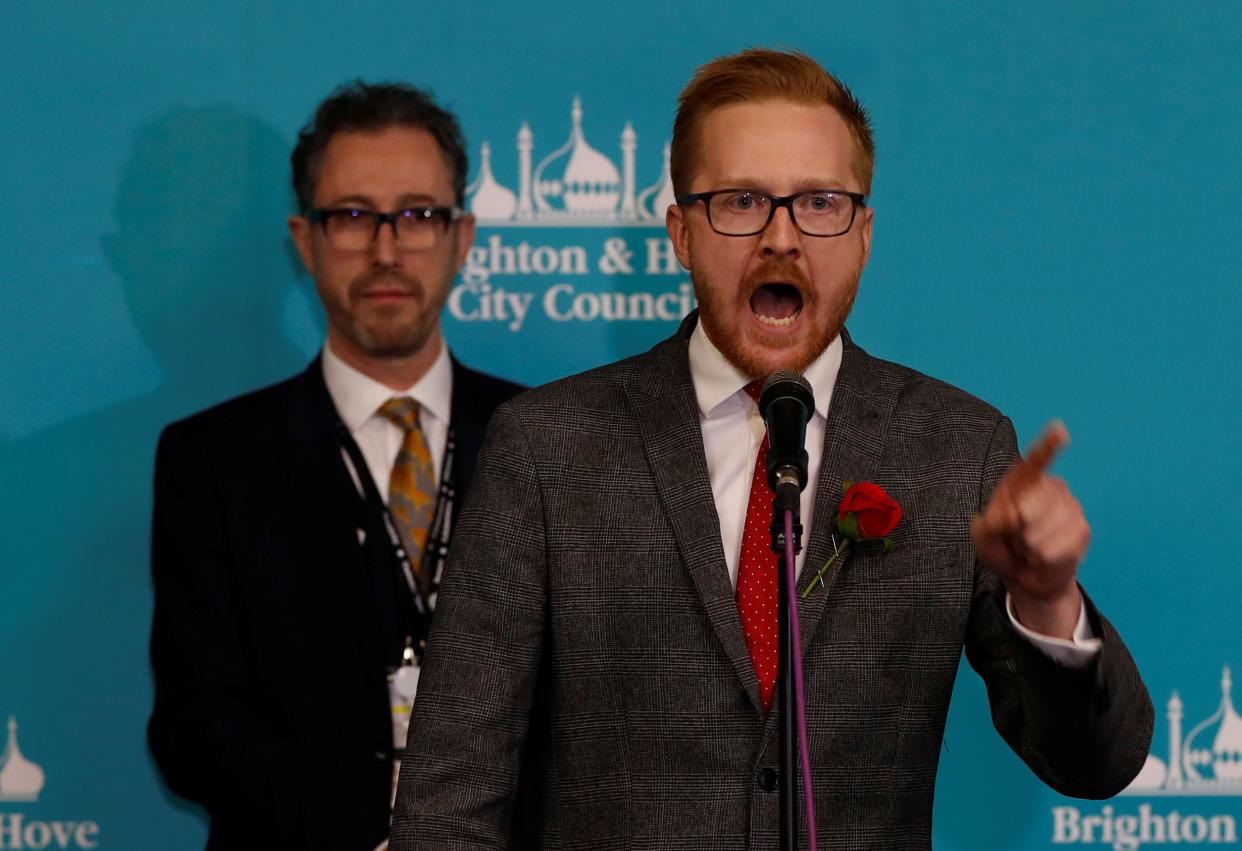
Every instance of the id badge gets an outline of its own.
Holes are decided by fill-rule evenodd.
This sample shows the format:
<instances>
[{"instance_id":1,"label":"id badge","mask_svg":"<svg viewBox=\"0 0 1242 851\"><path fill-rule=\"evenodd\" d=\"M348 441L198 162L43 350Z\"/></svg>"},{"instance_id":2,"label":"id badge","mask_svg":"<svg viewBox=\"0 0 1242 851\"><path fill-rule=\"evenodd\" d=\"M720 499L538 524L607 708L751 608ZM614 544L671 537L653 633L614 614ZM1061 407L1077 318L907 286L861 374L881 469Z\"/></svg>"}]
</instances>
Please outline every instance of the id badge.
<instances>
[{"instance_id":1,"label":"id badge","mask_svg":"<svg viewBox=\"0 0 1242 851\"><path fill-rule=\"evenodd\" d=\"M419 666L414 664L404 664L388 675L388 682L393 733L393 743L395 751L399 754L404 750L407 739L411 710L416 696L420 671Z\"/></svg>"}]
</instances>

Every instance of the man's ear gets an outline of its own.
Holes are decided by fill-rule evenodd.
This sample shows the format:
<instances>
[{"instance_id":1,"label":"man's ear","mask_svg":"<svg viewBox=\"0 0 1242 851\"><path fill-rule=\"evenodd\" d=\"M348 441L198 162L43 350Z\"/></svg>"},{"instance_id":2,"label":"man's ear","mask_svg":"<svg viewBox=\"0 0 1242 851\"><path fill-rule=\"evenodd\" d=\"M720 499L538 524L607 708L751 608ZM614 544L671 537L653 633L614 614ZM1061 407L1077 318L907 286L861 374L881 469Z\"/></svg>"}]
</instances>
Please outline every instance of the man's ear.
<instances>
[{"instance_id":1,"label":"man's ear","mask_svg":"<svg viewBox=\"0 0 1242 851\"><path fill-rule=\"evenodd\" d=\"M687 271L691 271L688 228L684 218L684 209L678 204L671 204L666 213L666 229L679 262Z\"/></svg>"},{"instance_id":2,"label":"man's ear","mask_svg":"<svg viewBox=\"0 0 1242 851\"><path fill-rule=\"evenodd\" d=\"M460 271L476 238L476 220L474 214L465 214L457 223L456 263L455 270Z\"/></svg>"},{"instance_id":3,"label":"man's ear","mask_svg":"<svg viewBox=\"0 0 1242 851\"><path fill-rule=\"evenodd\" d=\"M312 224L304 217L299 215L290 215L287 220L287 224L291 238L306 271L313 276L314 272L314 264L311 231Z\"/></svg>"},{"instance_id":4,"label":"man's ear","mask_svg":"<svg viewBox=\"0 0 1242 851\"><path fill-rule=\"evenodd\" d=\"M869 206L866 209L862 225L863 225L861 234L863 249L863 266L865 266L869 258L871 244L872 230L872 225L874 214L874 209Z\"/></svg>"}]
</instances>

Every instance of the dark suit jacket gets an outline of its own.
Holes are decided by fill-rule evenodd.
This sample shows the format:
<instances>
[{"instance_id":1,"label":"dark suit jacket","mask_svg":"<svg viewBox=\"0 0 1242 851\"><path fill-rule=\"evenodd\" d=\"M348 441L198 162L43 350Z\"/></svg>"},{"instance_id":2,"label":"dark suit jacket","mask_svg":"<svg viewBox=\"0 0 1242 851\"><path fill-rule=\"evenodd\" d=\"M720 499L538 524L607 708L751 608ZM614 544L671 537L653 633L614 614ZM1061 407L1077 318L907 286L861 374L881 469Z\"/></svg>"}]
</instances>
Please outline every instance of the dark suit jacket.
<instances>
[{"instance_id":1,"label":"dark suit jacket","mask_svg":"<svg viewBox=\"0 0 1242 851\"><path fill-rule=\"evenodd\" d=\"M393 826L392 851L503 847L522 760L543 772L543 847L567 849L766 849L777 847L777 711L764 716L724 559L686 355L692 317L674 337L645 354L531 391L497 410L481 455L474 492L460 519L420 682L409 760L404 761ZM812 529L799 591L831 553L829 531L844 479L875 481L905 509L892 553L858 550L800 605L811 756L820 842L823 848L928 848L933 788L949 698L963 648L987 685L996 728L1040 777L1069 796L1105 797L1119 791L1144 764L1152 728L1152 706L1134 664L1111 625L1090 607L1090 620L1104 650L1086 671L1065 670L1019 637L1007 621L999 579L977 565L967 525L1017 455L1012 427L995 409L954 388L865 353L848 340L829 412Z\"/></svg>"},{"instance_id":2,"label":"dark suit jacket","mask_svg":"<svg viewBox=\"0 0 1242 851\"><path fill-rule=\"evenodd\" d=\"M335 425L338 420L317 358L305 372L287 381L228 402L168 427L161 437L156 462L152 557L155 603L151 650L156 694L147 736L153 755L172 791L202 804L212 817L208 849L371 849L387 835L392 769L392 734L386 682L386 619L395 617L392 554L359 497L344 465ZM457 502L470 485L477 450L492 411L521 388L454 364L451 422L457 438ZM360 547L356 529L370 525L367 546Z\"/></svg>"}]
</instances>

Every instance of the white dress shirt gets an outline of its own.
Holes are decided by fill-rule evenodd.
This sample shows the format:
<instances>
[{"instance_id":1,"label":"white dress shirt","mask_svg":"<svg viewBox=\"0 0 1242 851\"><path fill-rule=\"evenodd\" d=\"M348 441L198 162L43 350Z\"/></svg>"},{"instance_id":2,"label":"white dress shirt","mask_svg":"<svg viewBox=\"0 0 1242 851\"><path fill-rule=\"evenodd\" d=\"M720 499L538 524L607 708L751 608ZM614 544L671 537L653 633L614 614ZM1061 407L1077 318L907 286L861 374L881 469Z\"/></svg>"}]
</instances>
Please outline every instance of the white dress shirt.
<instances>
[{"instance_id":1,"label":"white dress shirt","mask_svg":"<svg viewBox=\"0 0 1242 851\"><path fill-rule=\"evenodd\" d=\"M330 344L325 343L322 353L322 364L325 383L337 411L359 448L382 500L387 503L391 471L404 438L404 430L376 411L390 398L408 396L420 404L419 423L432 460L437 483L447 439L451 411L452 369L447 348L441 340L439 354L426 374L412 386L403 390L395 390L353 368L333 352ZM352 475L356 475L345 456Z\"/></svg>"},{"instance_id":2,"label":"white dress shirt","mask_svg":"<svg viewBox=\"0 0 1242 851\"><path fill-rule=\"evenodd\" d=\"M691 375L699 408L708 471L721 529L723 546L731 583L736 587L742 534L756 460L765 432L765 425L752 398L743 389L752 381L727 360L708 338L700 321L692 332L688 352ZM816 409L806 428L806 448L808 455L808 484L801 494L800 509L804 544L810 537L818 470L822 455L827 413L841 360L843 345L839 336L803 374L812 387ZM805 554L805 548L796 557L795 566L800 576Z\"/></svg>"},{"instance_id":3,"label":"white dress shirt","mask_svg":"<svg viewBox=\"0 0 1242 851\"><path fill-rule=\"evenodd\" d=\"M722 535L722 542L730 581L736 588L742 534L756 459L766 428L754 401L744 389L751 380L725 359L708 337L700 321L692 332L688 349L690 372L699 408L706 462ZM808 484L801 494L800 509L804 544L811 539L814 506L826 427L826 419L843 354L843 344L839 335L803 373L814 393L815 411L806 428L806 449L808 456ZM1099 639L1092 637L1083 602L1072 641L1037 634L1018 623L1007 595L1006 608L1011 621L1020 633L1054 659L1068 666L1085 666L1100 648ZM800 577L806 548L796 556L796 570Z\"/></svg>"},{"instance_id":4,"label":"white dress shirt","mask_svg":"<svg viewBox=\"0 0 1242 851\"><path fill-rule=\"evenodd\" d=\"M446 344L441 340L439 352L429 371L410 388L395 390L353 368L333 352L330 344L325 342L321 360L326 386L339 415L358 446L381 499L387 504L391 472L405 437L405 430L378 413L378 409L390 398L409 396L419 403L419 424L433 464L436 481L440 480L441 467L450 423L452 390L452 367ZM357 473L347 453L342 447L342 455L360 493L362 489ZM394 760L392 796L396 795L396 782L400 761ZM386 851L389 842L386 838L373 851ZM358 535L361 544L365 533L359 528Z\"/></svg>"}]
</instances>

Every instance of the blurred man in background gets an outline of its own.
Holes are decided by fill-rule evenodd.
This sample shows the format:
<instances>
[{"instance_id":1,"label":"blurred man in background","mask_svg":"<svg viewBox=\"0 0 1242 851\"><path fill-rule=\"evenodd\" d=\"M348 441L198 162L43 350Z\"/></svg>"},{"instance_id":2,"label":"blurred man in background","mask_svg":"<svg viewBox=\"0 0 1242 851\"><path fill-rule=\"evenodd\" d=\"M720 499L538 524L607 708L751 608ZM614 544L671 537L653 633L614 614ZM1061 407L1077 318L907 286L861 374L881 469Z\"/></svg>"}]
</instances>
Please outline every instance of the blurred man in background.
<instances>
[{"instance_id":1,"label":"blurred man in background","mask_svg":"<svg viewBox=\"0 0 1242 851\"><path fill-rule=\"evenodd\" d=\"M520 387L466 368L452 358L441 335L441 309L474 237L474 219L462 209L467 168L464 140L456 119L419 89L399 84L357 83L340 88L324 101L301 133L291 159L298 212L288 218L289 233L325 307L328 335L320 354L302 374L168 426L157 451L152 555L155 607L151 646L157 698L148 731L151 750L171 790L202 804L211 817L209 849L372 849L386 838L393 784L455 512L470 486L478 447L491 412Z\"/></svg>"}]
</instances>

